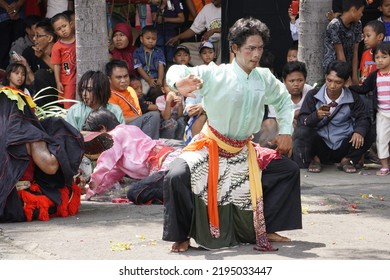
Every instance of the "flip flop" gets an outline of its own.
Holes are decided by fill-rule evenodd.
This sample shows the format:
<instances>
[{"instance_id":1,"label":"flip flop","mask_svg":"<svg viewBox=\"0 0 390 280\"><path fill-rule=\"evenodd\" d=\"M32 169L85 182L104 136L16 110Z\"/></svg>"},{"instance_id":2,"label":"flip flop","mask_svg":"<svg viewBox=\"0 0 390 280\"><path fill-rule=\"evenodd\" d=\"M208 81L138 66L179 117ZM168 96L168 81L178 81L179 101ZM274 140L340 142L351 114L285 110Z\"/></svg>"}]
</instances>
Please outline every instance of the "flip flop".
<instances>
[{"instance_id":1,"label":"flip flop","mask_svg":"<svg viewBox=\"0 0 390 280\"><path fill-rule=\"evenodd\" d=\"M376 172L376 175L381 176L385 176L389 174L390 172L389 168L382 168Z\"/></svg>"},{"instance_id":2,"label":"flip flop","mask_svg":"<svg viewBox=\"0 0 390 280\"><path fill-rule=\"evenodd\" d=\"M345 172L346 173L356 173L357 171L355 166L349 163L339 163L337 166L339 170L341 170Z\"/></svg>"},{"instance_id":3,"label":"flip flop","mask_svg":"<svg viewBox=\"0 0 390 280\"><path fill-rule=\"evenodd\" d=\"M313 161L312 161L309 166L308 168L308 172L315 173L320 173L322 169L321 164L317 162Z\"/></svg>"}]
</instances>

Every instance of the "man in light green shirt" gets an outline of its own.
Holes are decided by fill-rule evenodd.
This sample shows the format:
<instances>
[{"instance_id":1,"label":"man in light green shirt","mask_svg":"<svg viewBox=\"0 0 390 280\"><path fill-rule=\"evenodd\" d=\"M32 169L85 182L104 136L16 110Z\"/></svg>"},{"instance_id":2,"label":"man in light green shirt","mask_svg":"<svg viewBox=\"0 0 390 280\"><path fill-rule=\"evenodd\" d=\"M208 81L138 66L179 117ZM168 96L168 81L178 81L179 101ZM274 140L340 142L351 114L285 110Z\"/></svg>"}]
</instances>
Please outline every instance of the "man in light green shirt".
<instances>
[{"instance_id":1,"label":"man in light green shirt","mask_svg":"<svg viewBox=\"0 0 390 280\"><path fill-rule=\"evenodd\" d=\"M286 88L269 70L257 67L260 60L265 42L269 39L269 30L266 25L254 18L239 19L230 29L228 39L234 58L233 63L220 65L210 64L191 68L181 65L172 66L167 73L167 82L172 89L185 96L193 96L192 92L198 89L203 97L202 103L208 117L208 124L199 135L199 140L172 163L164 181L164 221L163 240L174 242L172 252L185 252L189 246L189 239L193 238L201 247L215 249L233 246L245 243L256 243L256 250L265 251L274 249L257 234L266 229L266 240L273 242L289 242L289 238L278 235L277 231L289 230L302 228L300 192L300 172L298 166L285 155L290 156L292 151L292 140L293 104ZM280 133L273 141L277 151L261 148L258 144L252 143L256 150L257 162L261 170L262 194L261 200L253 206L252 187L248 179L253 161L249 159L251 145L246 146L251 136L259 130L263 118L265 105L271 105L275 108L280 129ZM210 193L208 176L217 175L218 184L215 194ZM215 157L215 150L208 148L218 142L218 157L219 161L216 173L210 160ZM218 227L214 226L212 215L219 215ZM217 206L210 205L213 199L217 199ZM198 143L211 143L203 147ZM217 207L218 211L209 210L213 207Z\"/></svg>"}]
</instances>

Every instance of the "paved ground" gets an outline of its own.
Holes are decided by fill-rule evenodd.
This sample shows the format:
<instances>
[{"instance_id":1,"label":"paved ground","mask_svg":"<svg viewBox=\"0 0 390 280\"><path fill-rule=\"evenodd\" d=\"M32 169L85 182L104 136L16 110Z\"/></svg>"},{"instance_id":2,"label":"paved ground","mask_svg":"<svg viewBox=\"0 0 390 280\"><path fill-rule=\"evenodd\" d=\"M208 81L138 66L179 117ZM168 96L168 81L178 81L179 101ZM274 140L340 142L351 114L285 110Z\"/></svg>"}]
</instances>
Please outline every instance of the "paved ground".
<instances>
[{"instance_id":1,"label":"paved ground","mask_svg":"<svg viewBox=\"0 0 390 280\"><path fill-rule=\"evenodd\" d=\"M47 222L36 221L27 223L0 224L0 260L172 260L287 260L291 259L306 260L336 260L390 260L390 176L375 176L373 170L366 170L361 174L347 174L338 170L333 166L326 166L321 174L313 174L301 169L302 187L303 229L282 233L294 239L291 243L280 244L275 243L279 251L268 253L260 253L253 250L250 244L224 250L208 251L194 248L183 254L170 253L170 243L162 241L162 217L163 209L161 205L139 206L128 204L116 204L108 202L89 202L83 201L79 212L76 217L62 218L54 218Z\"/></svg>"}]
</instances>

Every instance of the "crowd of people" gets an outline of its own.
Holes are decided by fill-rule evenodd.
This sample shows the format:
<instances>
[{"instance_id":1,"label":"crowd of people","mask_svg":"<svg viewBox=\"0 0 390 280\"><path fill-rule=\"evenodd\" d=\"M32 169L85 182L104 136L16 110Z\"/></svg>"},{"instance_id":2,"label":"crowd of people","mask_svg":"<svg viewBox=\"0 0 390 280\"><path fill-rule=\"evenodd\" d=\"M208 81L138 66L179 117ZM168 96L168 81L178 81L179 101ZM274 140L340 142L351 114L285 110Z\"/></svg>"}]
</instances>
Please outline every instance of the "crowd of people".
<instances>
[{"instance_id":1,"label":"crowd of people","mask_svg":"<svg viewBox=\"0 0 390 280\"><path fill-rule=\"evenodd\" d=\"M108 191L126 176L147 187L152 182L161 190L156 200L164 204L163 240L173 241L172 252L188 251L191 237L202 247L212 249L234 246L243 243L253 243L258 251L277 250L270 242L287 242L291 240L277 232L302 228L300 193L300 167L314 173L322 172L322 164L335 164L342 172L355 173L362 168L370 152L381 166L376 175L389 175L389 100L390 44L387 40L390 29L390 0L379 0L380 18L362 25L361 19L367 1L359 0L335 1L331 12L326 15L329 20L324 39L323 82L313 86L306 83L307 72L305 63L298 61L297 34L300 16L289 8L286 14L291 20L292 45L285 55L286 61L279 79L273 69L274 54L265 48L271 32L261 20L250 17L237 20L229 30L228 38L231 54L230 63L220 63L221 0L200 1L161 0L148 4L152 25L147 25L142 21L138 38L133 38L134 31L128 23L118 23L112 28L110 58L103 71L86 71L76 86L75 29L73 7L70 0L66 11L52 12L50 19L34 15L24 16L25 33L1 53L1 65L5 70L0 93L1 119L9 133L2 135L1 167L5 176L0 177L0 221L46 220L53 216L67 216L77 212L83 190L86 200ZM35 108L56 100L67 111L66 118L51 117L40 121L34 114ZM22 10L25 1L0 1L0 14L10 22L21 19L13 14ZM92 145L97 145L98 157L93 160L93 168L88 175L80 166ZM192 23L181 33L178 28L188 22L186 10L190 12ZM34 94L48 87L45 98L33 100ZM185 42L200 33L201 42ZM359 45L363 40L365 52L359 57Z\"/></svg>"}]
</instances>

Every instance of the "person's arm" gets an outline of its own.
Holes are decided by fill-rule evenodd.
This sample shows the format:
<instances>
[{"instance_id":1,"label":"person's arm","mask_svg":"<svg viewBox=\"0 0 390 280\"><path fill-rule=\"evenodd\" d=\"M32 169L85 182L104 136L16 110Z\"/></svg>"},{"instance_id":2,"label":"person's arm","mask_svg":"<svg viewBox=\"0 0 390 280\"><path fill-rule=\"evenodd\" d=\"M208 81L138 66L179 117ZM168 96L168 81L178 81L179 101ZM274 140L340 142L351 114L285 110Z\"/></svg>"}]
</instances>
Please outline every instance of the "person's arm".
<instances>
[{"instance_id":1,"label":"person's arm","mask_svg":"<svg viewBox=\"0 0 390 280\"><path fill-rule=\"evenodd\" d=\"M165 73L165 68L164 64L160 63L159 62L158 69L158 75L157 84L158 86L162 86Z\"/></svg>"},{"instance_id":2,"label":"person's arm","mask_svg":"<svg viewBox=\"0 0 390 280\"><path fill-rule=\"evenodd\" d=\"M336 43L338 44L334 44L334 46L336 54L336 59L342 61L346 62L346 58L344 52L343 47L341 43Z\"/></svg>"},{"instance_id":3,"label":"person's arm","mask_svg":"<svg viewBox=\"0 0 390 280\"><path fill-rule=\"evenodd\" d=\"M64 89L60 79L60 75L61 65L57 64L55 64L54 67L54 74L56 82L57 88L57 89L62 96L63 93L63 89Z\"/></svg>"},{"instance_id":4,"label":"person's arm","mask_svg":"<svg viewBox=\"0 0 390 280\"><path fill-rule=\"evenodd\" d=\"M211 29L204 33L202 37L202 41L203 39L204 41L209 39L213 34L217 33L221 33L221 28L213 28L215 29Z\"/></svg>"},{"instance_id":5,"label":"person's arm","mask_svg":"<svg viewBox=\"0 0 390 280\"><path fill-rule=\"evenodd\" d=\"M161 115L164 120L169 120L171 117L172 109L172 105L171 107L172 102L174 102L175 93L171 91L166 96L164 110L161 111Z\"/></svg>"},{"instance_id":6,"label":"person's arm","mask_svg":"<svg viewBox=\"0 0 390 280\"><path fill-rule=\"evenodd\" d=\"M194 5L192 1L193 0L185 0L187 7L188 10L192 17L193 18L195 18L197 15L197 13Z\"/></svg>"},{"instance_id":7,"label":"person's arm","mask_svg":"<svg viewBox=\"0 0 390 280\"><path fill-rule=\"evenodd\" d=\"M148 83L150 87L155 87L156 85L155 80L147 74L143 68L141 67L137 67L139 68L136 68L138 73L139 73L142 78Z\"/></svg>"},{"instance_id":8,"label":"person's arm","mask_svg":"<svg viewBox=\"0 0 390 280\"><path fill-rule=\"evenodd\" d=\"M71 11L74 11L74 0L68 0L68 8L67 9Z\"/></svg>"},{"instance_id":9,"label":"person's arm","mask_svg":"<svg viewBox=\"0 0 390 280\"><path fill-rule=\"evenodd\" d=\"M178 35L171 38L166 42L166 45L175 45L178 41L193 37L197 34L190 28L187 29L187 30L179 34Z\"/></svg>"},{"instance_id":10,"label":"person's arm","mask_svg":"<svg viewBox=\"0 0 390 280\"><path fill-rule=\"evenodd\" d=\"M178 13L177 17L172 18L168 17L164 17L164 22L167 23L174 23L179 24L184 23L185 20L184 13L180 12L182 13Z\"/></svg>"},{"instance_id":11,"label":"person's arm","mask_svg":"<svg viewBox=\"0 0 390 280\"><path fill-rule=\"evenodd\" d=\"M27 143L26 145L28 153L32 158L35 164L45 173L51 175L55 174L58 170L59 169L59 165L58 161L54 155L50 153L50 152L45 141L39 141L35 142Z\"/></svg>"},{"instance_id":12,"label":"person's arm","mask_svg":"<svg viewBox=\"0 0 390 280\"><path fill-rule=\"evenodd\" d=\"M358 51L359 45L358 43L356 44L355 42L353 51L352 68L352 84L359 84L358 73Z\"/></svg>"}]
</instances>

